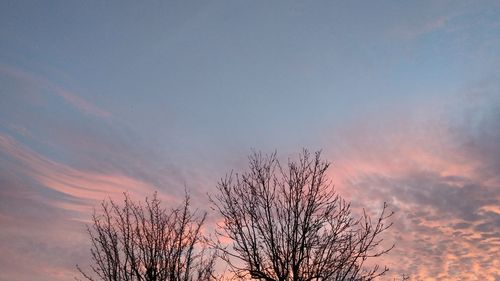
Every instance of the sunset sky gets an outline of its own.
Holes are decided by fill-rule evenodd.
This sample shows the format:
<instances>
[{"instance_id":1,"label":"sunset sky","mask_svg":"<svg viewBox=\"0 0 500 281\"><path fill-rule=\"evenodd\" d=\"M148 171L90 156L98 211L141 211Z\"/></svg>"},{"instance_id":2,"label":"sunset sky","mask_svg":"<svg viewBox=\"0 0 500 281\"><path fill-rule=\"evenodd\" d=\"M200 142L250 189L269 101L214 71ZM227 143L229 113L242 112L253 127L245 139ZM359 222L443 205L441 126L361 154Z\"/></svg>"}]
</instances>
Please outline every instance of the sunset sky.
<instances>
[{"instance_id":1,"label":"sunset sky","mask_svg":"<svg viewBox=\"0 0 500 281\"><path fill-rule=\"evenodd\" d=\"M157 190L166 204L177 204L187 188L191 193L195 207L209 212L209 225L218 219L208 204L207 193L213 193L218 180L230 171L245 171L252 148L267 153L277 150L280 159L296 158L301 149L322 150L322 157L332 162L330 174L338 192L359 209L377 210L385 200L396 213L388 240L396 242L396 248L381 261L390 267L390 277L406 274L417 280L500 280L500 1L117 1L4 1L0 1L0 281L68 281L78 276L74 264L89 265L89 241L84 229L94 206L107 197L120 199L124 190L139 200Z\"/></svg>"}]
</instances>

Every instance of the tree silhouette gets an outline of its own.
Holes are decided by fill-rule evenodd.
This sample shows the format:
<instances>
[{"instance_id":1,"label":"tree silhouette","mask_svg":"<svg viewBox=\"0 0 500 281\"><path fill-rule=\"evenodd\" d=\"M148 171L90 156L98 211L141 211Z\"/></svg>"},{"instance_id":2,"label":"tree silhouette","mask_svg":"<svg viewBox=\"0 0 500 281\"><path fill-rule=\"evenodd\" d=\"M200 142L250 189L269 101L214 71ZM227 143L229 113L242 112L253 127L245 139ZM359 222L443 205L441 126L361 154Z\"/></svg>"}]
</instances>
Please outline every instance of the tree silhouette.
<instances>
[{"instance_id":1,"label":"tree silhouette","mask_svg":"<svg viewBox=\"0 0 500 281\"><path fill-rule=\"evenodd\" d=\"M371 280L384 274L389 268L376 265L367 266L366 261L371 258L378 257L390 251L392 247L383 248L381 234L393 224L386 221L393 213L388 211L385 202L380 214L376 220L371 219L364 210L361 216L355 217L351 211L351 206L336 193L326 173L330 163L320 160L320 152L316 152L313 157L305 149L297 162L289 161L287 167L283 168L277 158L276 153L264 156L260 153L253 153L250 157L250 171L240 174L229 174L218 183L218 194L210 198L223 219L217 230L219 256L228 263L230 269L238 279L248 278L272 281L349 280Z\"/></svg>"},{"instance_id":2,"label":"tree silhouette","mask_svg":"<svg viewBox=\"0 0 500 281\"><path fill-rule=\"evenodd\" d=\"M198 281L210 279L214 271L215 256L207 251L205 238L200 231L205 220L206 214L199 216L190 211L189 198L187 194L181 207L170 210L163 208L156 192L151 199L146 198L145 205L132 201L129 196L125 193L124 204L119 205L111 200L106 200L101 203L99 212L94 211L91 224L87 228L91 241L91 261L90 270L91 274L84 271L77 265L78 270L86 280L127 281Z\"/></svg>"}]
</instances>

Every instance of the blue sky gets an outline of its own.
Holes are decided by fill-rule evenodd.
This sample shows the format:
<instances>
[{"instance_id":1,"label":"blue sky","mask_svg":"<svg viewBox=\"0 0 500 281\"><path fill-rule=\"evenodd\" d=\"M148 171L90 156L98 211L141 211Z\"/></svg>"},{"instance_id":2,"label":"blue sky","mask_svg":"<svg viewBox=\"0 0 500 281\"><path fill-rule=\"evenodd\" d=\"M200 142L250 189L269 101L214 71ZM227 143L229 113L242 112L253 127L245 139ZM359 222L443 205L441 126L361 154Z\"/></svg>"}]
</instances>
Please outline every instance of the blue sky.
<instances>
[{"instance_id":1,"label":"blue sky","mask_svg":"<svg viewBox=\"0 0 500 281\"><path fill-rule=\"evenodd\" d=\"M438 225L451 228L433 236L431 245L444 245L433 253L439 262L418 266L395 265L395 273L408 273L423 279L432 276L450 280L469 273L471 263L493 281L500 273L489 268L500 268L498 254L500 169L499 127L500 5L495 1L313 1L170 1L150 3L127 2L1 1L0 10L0 193L1 252L17 254L16 260L33 265L41 258L47 263L23 272L4 254L0 261L0 279L29 280L43 275L48 280L72 280L73 265L85 259L85 243L77 253L61 262L56 256L86 239L77 234L90 207L105 196L128 190L140 197L154 189L176 199L188 185L199 202L206 202L205 193L213 191L218 178L233 169L244 169L251 148L268 152L275 150L284 157L294 156L304 147L323 150L325 157L334 163L332 174L340 191L360 205L390 201L401 214L398 230L423 238L430 234L422 225ZM444 236L458 231L470 249L470 261L462 262ZM401 241L401 250L388 259L396 260L405 251L415 253L415 260L427 255L416 250L423 245ZM482 231L486 240L471 241L463 229ZM34 230L40 222L58 229L39 233ZM69 235L76 238L56 247L52 242ZM414 214L415 209L425 206L433 215ZM470 196L469 205L458 204L467 198L455 197L458 193ZM467 220L467 228L452 227ZM21 249L33 249L36 253L19 253ZM438 198L452 201L443 207ZM479 244L491 245L489 250L482 249ZM461 178L452 184L449 177ZM440 213L443 220L432 221ZM444 259L458 264L451 267Z\"/></svg>"}]
</instances>

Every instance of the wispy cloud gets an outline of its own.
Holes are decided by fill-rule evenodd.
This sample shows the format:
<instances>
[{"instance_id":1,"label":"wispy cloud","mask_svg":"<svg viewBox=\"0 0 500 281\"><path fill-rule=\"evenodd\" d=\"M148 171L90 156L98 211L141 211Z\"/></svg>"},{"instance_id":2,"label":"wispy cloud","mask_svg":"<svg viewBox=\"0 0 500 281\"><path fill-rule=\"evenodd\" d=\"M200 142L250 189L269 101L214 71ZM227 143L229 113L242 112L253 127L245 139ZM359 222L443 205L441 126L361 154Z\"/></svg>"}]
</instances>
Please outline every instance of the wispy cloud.
<instances>
[{"instance_id":1,"label":"wispy cloud","mask_svg":"<svg viewBox=\"0 0 500 281\"><path fill-rule=\"evenodd\" d=\"M111 114L105 110L100 108L84 99L73 92L66 89L52 82L47 79L37 75L29 73L7 65L0 64L0 73L10 78L18 79L22 84L27 84L39 90L46 90L58 96L77 109L81 112L102 118L107 118L111 117Z\"/></svg>"},{"instance_id":2,"label":"wispy cloud","mask_svg":"<svg viewBox=\"0 0 500 281\"><path fill-rule=\"evenodd\" d=\"M78 109L85 113L94 115L99 117L106 118L111 116L110 113L88 102L82 98L71 92L66 90L59 87L53 86L53 88L57 94L69 103Z\"/></svg>"},{"instance_id":3,"label":"wispy cloud","mask_svg":"<svg viewBox=\"0 0 500 281\"><path fill-rule=\"evenodd\" d=\"M109 196L114 197L120 196L124 192L128 192L135 196L142 197L153 192L156 188L148 183L142 181L123 174L79 170L52 160L24 146L10 137L5 135L0 135L0 152L7 155L13 159L12 165L16 167L18 172L33 180L39 185L66 196L66 200L54 200L53 204L58 207L68 210L77 211L83 211L86 216L88 213L88 207Z\"/></svg>"},{"instance_id":4,"label":"wispy cloud","mask_svg":"<svg viewBox=\"0 0 500 281\"><path fill-rule=\"evenodd\" d=\"M0 133L0 212L0 220L2 227L0 234L0 262L2 270L1 278L14 279L29 279L29 276L40 276L39 280L72 280L75 275L74 263L86 263L88 256L88 238L85 233L84 222L88 221L93 208L103 199L108 198L119 201L123 198L123 192L128 192L132 197L141 199L157 190L156 186L142 180L115 170L91 171L74 167L52 159L30 148L11 136ZM160 192L160 197L166 202L177 202L177 199Z\"/></svg>"}]
</instances>

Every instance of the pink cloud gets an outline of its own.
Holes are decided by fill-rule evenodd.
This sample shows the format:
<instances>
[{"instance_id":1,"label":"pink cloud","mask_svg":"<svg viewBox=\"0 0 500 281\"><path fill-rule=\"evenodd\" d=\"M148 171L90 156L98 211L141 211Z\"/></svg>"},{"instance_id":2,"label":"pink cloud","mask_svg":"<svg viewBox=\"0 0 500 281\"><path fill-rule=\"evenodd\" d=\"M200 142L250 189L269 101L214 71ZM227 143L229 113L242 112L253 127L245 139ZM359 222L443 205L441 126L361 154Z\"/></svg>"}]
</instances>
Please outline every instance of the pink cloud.
<instances>
[{"instance_id":1,"label":"pink cloud","mask_svg":"<svg viewBox=\"0 0 500 281\"><path fill-rule=\"evenodd\" d=\"M102 109L80 97L78 95L59 86L45 78L34 75L6 65L0 64L0 72L7 76L14 78L18 80L23 84L27 84L39 89L45 89L60 97L75 108L84 113L96 116L102 118L107 118L112 117L110 113Z\"/></svg>"},{"instance_id":2,"label":"pink cloud","mask_svg":"<svg viewBox=\"0 0 500 281\"><path fill-rule=\"evenodd\" d=\"M489 147L490 143L498 143L498 134L473 135L474 131L493 132L498 124L496 119L484 121L484 127L458 134L449 128L449 124L434 122L412 122L403 118L396 121L388 119L383 127L371 124L355 125L343 132L344 139L326 150L330 152L327 158L335 161L331 172L337 189L359 206L373 211L385 200L397 211L395 223L389 238L397 243L397 248L385 259L392 272L410 274L413 280L496 280L500 275L500 208L500 178L497 173L484 173L485 170L500 171L498 154L491 150L489 155L476 154Z\"/></svg>"},{"instance_id":3,"label":"pink cloud","mask_svg":"<svg viewBox=\"0 0 500 281\"><path fill-rule=\"evenodd\" d=\"M157 189L148 183L142 181L120 173L98 172L93 172L76 169L71 167L47 158L24 146L8 136L4 135L0 135L0 151L8 155L21 165L19 171L21 173L36 181L40 185L79 200L82 204L75 204L70 201L61 201L55 200L52 204L57 207L68 210L80 212L88 217L90 206L103 199L108 197L121 199L122 192L127 192L140 198L151 194ZM163 198L168 200L172 199L164 194L160 194Z\"/></svg>"},{"instance_id":4,"label":"pink cloud","mask_svg":"<svg viewBox=\"0 0 500 281\"><path fill-rule=\"evenodd\" d=\"M75 263L85 264L88 262L88 237L83 223L88 222L94 208L102 200L108 198L120 202L123 198L123 192L128 192L132 198L140 200L156 191L156 187L137 178L115 171L90 171L75 168L49 158L27 147L8 135L0 134L0 155L3 159L2 164L5 169L1 179L4 186L1 191L0 220L2 230L0 234L0 263L2 267L1 276L8 279L26 279L30 276L39 276L39 280L70 280L77 275ZM160 192L159 197L166 203L179 203L178 199ZM54 196L54 192L63 196Z\"/></svg>"}]
</instances>

